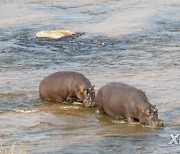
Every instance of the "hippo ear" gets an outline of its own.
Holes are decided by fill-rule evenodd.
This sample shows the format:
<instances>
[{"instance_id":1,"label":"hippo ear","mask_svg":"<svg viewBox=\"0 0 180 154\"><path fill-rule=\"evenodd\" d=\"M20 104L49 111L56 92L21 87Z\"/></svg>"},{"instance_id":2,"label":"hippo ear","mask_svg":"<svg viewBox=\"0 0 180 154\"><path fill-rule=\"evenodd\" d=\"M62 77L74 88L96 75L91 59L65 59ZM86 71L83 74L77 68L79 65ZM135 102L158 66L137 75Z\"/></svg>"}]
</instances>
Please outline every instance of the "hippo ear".
<instances>
[{"instance_id":1,"label":"hippo ear","mask_svg":"<svg viewBox=\"0 0 180 154\"><path fill-rule=\"evenodd\" d=\"M154 108L152 109L154 113L157 113L158 111L158 109Z\"/></svg>"},{"instance_id":2,"label":"hippo ear","mask_svg":"<svg viewBox=\"0 0 180 154\"><path fill-rule=\"evenodd\" d=\"M81 93L83 93L85 89L85 87L83 83L82 86L81 84L79 88Z\"/></svg>"}]
</instances>

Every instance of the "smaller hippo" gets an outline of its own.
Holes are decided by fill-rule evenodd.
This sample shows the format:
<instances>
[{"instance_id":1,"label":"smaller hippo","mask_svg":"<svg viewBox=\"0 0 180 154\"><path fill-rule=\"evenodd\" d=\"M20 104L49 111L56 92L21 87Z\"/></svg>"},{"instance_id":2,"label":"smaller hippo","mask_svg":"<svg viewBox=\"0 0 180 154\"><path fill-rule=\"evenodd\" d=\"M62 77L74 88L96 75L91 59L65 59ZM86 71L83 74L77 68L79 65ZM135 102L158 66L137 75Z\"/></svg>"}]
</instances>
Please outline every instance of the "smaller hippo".
<instances>
[{"instance_id":1,"label":"smaller hippo","mask_svg":"<svg viewBox=\"0 0 180 154\"><path fill-rule=\"evenodd\" d=\"M163 125L163 121L159 119L158 118L158 111L155 106L151 105L149 102L147 97L143 91L135 88L135 87L119 82L112 82L105 85L98 90L96 97L96 103L98 108L101 114L102 113L104 112L108 115L115 118L121 118L121 117L125 118L129 122L139 121L142 124L148 125L152 128L156 128L164 126Z\"/></svg>"},{"instance_id":2,"label":"smaller hippo","mask_svg":"<svg viewBox=\"0 0 180 154\"><path fill-rule=\"evenodd\" d=\"M89 80L83 75L79 73L75 72L61 71L62 72L57 72L50 75L44 78L41 82L39 86L39 93L40 97L44 100L50 101L61 102L68 102L72 103L75 101L83 103L84 106L87 107L92 107L96 106L95 103L95 93L94 86L92 86Z\"/></svg>"}]
</instances>

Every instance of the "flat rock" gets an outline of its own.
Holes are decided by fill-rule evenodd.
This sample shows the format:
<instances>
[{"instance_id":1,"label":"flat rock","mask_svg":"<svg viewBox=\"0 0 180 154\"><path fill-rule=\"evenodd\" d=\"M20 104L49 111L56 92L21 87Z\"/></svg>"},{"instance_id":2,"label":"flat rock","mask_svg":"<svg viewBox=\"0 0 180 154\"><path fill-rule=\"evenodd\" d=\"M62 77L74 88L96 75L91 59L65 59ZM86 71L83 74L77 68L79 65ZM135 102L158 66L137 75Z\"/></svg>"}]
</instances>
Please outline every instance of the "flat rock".
<instances>
[{"instance_id":1,"label":"flat rock","mask_svg":"<svg viewBox=\"0 0 180 154\"><path fill-rule=\"evenodd\" d=\"M59 39L65 37L69 37L74 35L77 33L67 30L55 30L51 31L41 31L36 33L36 37L39 38L44 38Z\"/></svg>"}]
</instances>

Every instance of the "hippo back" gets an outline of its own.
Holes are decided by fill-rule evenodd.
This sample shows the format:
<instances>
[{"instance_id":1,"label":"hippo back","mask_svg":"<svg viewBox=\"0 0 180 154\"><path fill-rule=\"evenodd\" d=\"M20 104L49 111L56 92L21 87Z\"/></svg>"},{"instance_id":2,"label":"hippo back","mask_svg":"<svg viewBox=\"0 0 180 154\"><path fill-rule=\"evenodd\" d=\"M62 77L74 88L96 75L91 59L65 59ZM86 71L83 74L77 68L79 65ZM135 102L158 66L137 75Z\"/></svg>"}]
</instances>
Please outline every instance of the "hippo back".
<instances>
[{"instance_id":1,"label":"hippo back","mask_svg":"<svg viewBox=\"0 0 180 154\"><path fill-rule=\"evenodd\" d=\"M112 82L105 85L98 90L96 97L96 103L100 112L103 111L110 116L115 117L125 117L129 112L133 112L131 98L132 94L137 94L141 93L141 91L133 87L120 82Z\"/></svg>"},{"instance_id":2,"label":"hippo back","mask_svg":"<svg viewBox=\"0 0 180 154\"><path fill-rule=\"evenodd\" d=\"M75 72L72 72L65 71L61 72L57 72L50 75L44 78L41 82L39 86L39 93L41 98L45 100L50 100L54 101L63 102L69 94L70 95L75 95L75 92L80 84L85 84L86 86L90 86L91 84L89 80L83 75L79 73Z\"/></svg>"}]
</instances>

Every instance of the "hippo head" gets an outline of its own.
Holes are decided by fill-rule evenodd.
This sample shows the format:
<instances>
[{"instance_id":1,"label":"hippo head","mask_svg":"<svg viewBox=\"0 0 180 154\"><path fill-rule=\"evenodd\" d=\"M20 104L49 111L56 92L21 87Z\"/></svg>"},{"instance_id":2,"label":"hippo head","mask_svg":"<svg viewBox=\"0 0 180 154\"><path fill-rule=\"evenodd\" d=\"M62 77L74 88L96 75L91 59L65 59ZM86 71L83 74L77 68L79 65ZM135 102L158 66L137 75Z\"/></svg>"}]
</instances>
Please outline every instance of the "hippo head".
<instances>
[{"instance_id":1,"label":"hippo head","mask_svg":"<svg viewBox=\"0 0 180 154\"><path fill-rule=\"evenodd\" d=\"M94 85L89 87L86 87L83 83L81 86L80 84L79 90L80 90L77 95L77 97L81 100L82 100L84 106L87 107L92 107L96 106L95 99L95 94Z\"/></svg>"},{"instance_id":2,"label":"hippo head","mask_svg":"<svg viewBox=\"0 0 180 154\"><path fill-rule=\"evenodd\" d=\"M157 111L156 106L154 106L150 104L146 106L144 105L141 106L141 111L139 115L139 122L143 124L145 124L151 127L152 128L156 128L163 127L163 121L158 118L158 109Z\"/></svg>"}]
</instances>

